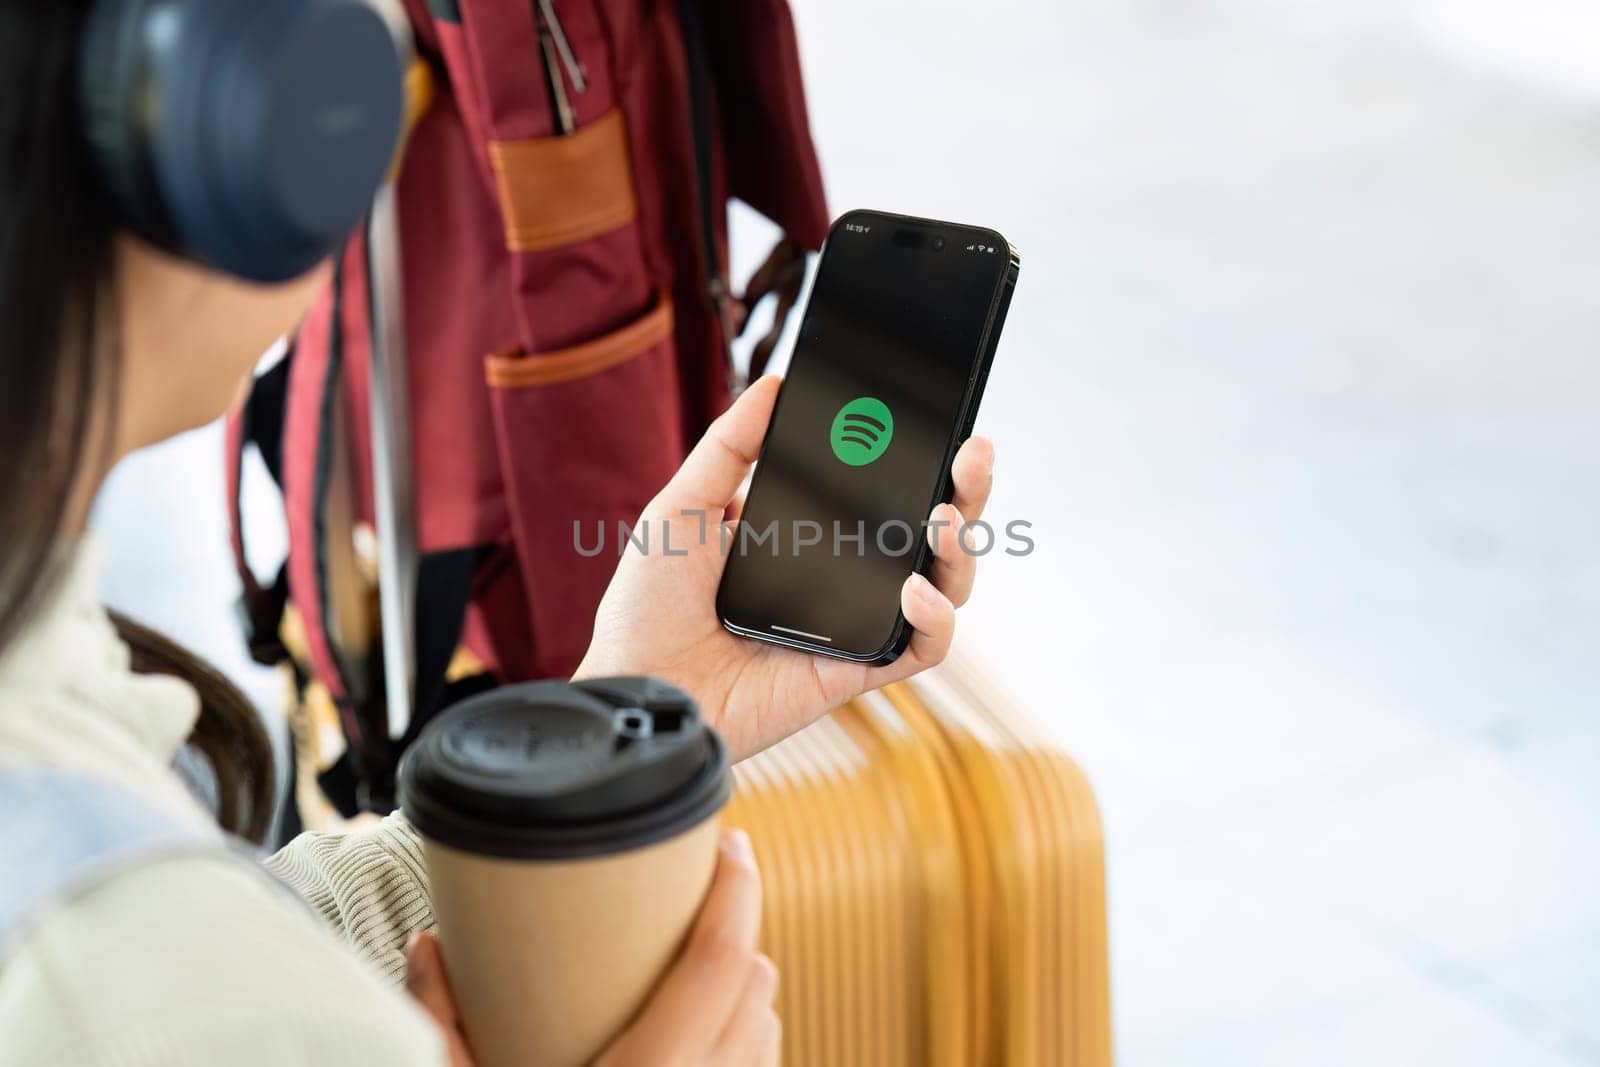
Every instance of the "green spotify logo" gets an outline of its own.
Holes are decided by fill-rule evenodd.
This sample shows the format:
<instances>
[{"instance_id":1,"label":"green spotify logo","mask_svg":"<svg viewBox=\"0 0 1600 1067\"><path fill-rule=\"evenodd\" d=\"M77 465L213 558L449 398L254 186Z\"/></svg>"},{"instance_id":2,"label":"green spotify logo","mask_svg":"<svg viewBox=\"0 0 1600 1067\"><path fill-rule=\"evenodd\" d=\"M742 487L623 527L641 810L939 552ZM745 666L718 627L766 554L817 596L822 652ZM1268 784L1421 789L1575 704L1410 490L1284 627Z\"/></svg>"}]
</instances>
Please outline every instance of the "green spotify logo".
<instances>
[{"instance_id":1,"label":"green spotify logo","mask_svg":"<svg viewBox=\"0 0 1600 1067\"><path fill-rule=\"evenodd\" d=\"M879 459L887 450L892 440L894 427L892 414L883 402L873 397L859 397L843 406L833 421L830 439L834 454L841 462L854 467L865 466Z\"/></svg>"}]
</instances>

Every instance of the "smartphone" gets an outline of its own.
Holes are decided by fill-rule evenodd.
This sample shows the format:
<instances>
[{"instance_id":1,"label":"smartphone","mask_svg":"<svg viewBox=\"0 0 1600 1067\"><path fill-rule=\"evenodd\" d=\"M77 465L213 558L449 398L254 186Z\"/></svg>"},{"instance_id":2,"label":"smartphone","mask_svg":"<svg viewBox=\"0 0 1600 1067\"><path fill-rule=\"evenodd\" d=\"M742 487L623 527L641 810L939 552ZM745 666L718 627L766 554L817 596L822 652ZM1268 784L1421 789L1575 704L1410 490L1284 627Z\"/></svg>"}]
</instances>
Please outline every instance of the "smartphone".
<instances>
[{"instance_id":1,"label":"smartphone","mask_svg":"<svg viewBox=\"0 0 1600 1067\"><path fill-rule=\"evenodd\" d=\"M852 211L834 223L825 242L793 354L736 532L727 542L728 560L717 598L722 625L737 635L875 666L892 662L905 651L911 631L899 607L902 584L915 571L927 574L933 562L925 525L935 505L952 499L952 459L972 430L1020 269L1020 258L1004 237L992 229L870 211Z\"/></svg>"}]
</instances>

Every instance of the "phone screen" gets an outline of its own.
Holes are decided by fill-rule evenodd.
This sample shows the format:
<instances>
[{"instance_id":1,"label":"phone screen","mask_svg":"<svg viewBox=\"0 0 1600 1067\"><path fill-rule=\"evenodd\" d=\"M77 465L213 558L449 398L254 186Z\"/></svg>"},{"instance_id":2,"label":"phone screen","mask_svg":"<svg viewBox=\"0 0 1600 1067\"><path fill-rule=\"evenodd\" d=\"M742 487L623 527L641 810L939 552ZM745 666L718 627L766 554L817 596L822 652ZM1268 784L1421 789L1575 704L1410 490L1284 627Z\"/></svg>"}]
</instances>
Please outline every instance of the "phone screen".
<instances>
[{"instance_id":1,"label":"phone screen","mask_svg":"<svg viewBox=\"0 0 1600 1067\"><path fill-rule=\"evenodd\" d=\"M977 380L1010 263L1009 247L991 230L856 211L835 223L824 249L789 369L729 557L718 603L723 619L737 630L793 641L856 659L885 654L901 629L900 588L923 557L928 516L943 492L969 388Z\"/></svg>"}]
</instances>

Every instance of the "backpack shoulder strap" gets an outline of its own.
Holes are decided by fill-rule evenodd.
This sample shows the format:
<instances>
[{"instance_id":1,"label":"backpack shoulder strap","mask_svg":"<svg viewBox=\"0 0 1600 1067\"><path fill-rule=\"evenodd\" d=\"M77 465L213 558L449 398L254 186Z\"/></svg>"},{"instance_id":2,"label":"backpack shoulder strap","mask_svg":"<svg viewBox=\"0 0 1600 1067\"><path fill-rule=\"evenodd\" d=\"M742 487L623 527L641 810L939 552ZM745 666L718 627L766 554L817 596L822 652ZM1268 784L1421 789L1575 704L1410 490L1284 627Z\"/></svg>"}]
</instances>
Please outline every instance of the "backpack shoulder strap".
<instances>
[{"instance_id":1,"label":"backpack shoulder strap","mask_svg":"<svg viewBox=\"0 0 1600 1067\"><path fill-rule=\"evenodd\" d=\"M116 873L158 856L183 853L228 854L220 831L182 821L159 810L126 789L89 776L45 768L0 768L0 901L0 962L27 927L52 905L95 886Z\"/></svg>"}]
</instances>

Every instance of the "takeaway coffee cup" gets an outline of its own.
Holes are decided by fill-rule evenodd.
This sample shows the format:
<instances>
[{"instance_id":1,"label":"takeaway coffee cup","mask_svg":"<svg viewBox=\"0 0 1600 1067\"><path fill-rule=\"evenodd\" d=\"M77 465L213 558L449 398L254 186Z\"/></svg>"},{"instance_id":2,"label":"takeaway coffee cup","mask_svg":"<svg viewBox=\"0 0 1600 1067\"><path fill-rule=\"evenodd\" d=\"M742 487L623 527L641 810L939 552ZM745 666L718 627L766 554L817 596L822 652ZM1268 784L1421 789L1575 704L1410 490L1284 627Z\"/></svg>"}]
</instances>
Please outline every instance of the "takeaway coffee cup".
<instances>
[{"instance_id":1,"label":"takeaway coffee cup","mask_svg":"<svg viewBox=\"0 0 1600 1067\"><path fill-rule=\"evenodd\" d=\"M635 1016L673 961L704 900L716 865L719 813L731 792L726 751L686 693L650 679L624 678L573 683L541 682L504 688L464 701L441 714L409 750L400 769L400 806L421 835L445 964L472 1048L481 1067L576 1067L593 1059Z\"/></svg>"}]
</instances>

